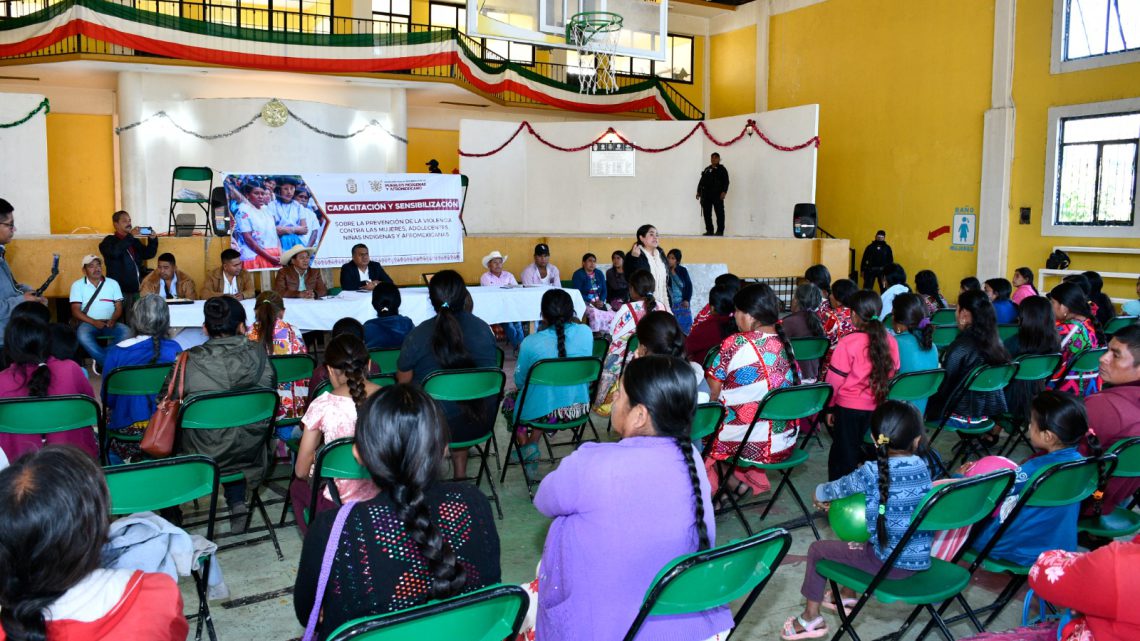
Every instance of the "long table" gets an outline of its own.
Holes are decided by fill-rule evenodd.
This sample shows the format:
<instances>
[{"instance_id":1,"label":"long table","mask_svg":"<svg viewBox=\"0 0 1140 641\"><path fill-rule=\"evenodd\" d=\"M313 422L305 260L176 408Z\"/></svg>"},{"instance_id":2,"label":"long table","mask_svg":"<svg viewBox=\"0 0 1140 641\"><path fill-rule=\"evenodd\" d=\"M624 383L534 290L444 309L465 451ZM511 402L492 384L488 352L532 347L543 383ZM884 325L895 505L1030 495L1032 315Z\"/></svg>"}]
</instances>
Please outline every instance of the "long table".
<instances>
[{"instance_id":1,"label":"long table","mask_svg":"<svg viewBox=\"0 0 1140 641\"><path fill-rule=\"evenodd\" d=\"M320 300L286 299L285 320L298 329L304 331L328 331L340 318L353 317L363 322L377 316L371 305L371 293L342 292L336 296ZM541 298L549 288L541 286L509 288L498 287L469 287L474 306L473 313L489 324L538 320L540 316ZM171 328L184 329L174 338L185 348L204 342L205 337L201 329L204 319L203 309L204 301L195 301L189 304L170 305ZM402 301L399 312L418 324L436 315L429 301L427 287L400 288ZM585 304L578 289L564 288L573 300L576 315L581 316L585 311ZM250 323L253 318L254 300L242 301Z\"/></svg>"}]
</instances>

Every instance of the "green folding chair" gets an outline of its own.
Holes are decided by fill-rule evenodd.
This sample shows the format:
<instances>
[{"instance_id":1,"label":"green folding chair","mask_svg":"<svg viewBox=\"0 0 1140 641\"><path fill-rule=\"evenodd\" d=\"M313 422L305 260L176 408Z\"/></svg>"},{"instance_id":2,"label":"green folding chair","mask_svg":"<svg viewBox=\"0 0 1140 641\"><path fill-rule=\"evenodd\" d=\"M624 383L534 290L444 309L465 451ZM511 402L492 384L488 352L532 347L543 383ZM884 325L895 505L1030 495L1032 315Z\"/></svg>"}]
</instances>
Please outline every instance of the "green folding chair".
<instances>
[{"instance_id":1,"label":"green folding chair","mask_svg":"<svg viewBox=\"0 0 1140 641\"><path fill-rule=\"evenodd\" d=\"M1019 325L1016 323L1007 323L1003 324L1000 324L996 327L1001 340L1005 341L1017 335L1019 330Z\"/></svg>"},{"instance_id":2,"label":"green folding chair","mask_svg":"<svg viewBox=\"0 0 1140 641\"><path fill-rule=\"evenodd\" d=\"M173 233L176 228L176 210L178 205L185 204L193 205L200 209L204 215L202 224L194 223L191 229L203 229L207 235L211 233L212 227L210 223L211 217L210 209L211 203L210 199L213 191L213 170L208 167L195 167L179 166L174 169L172 176L168 222L168 233ZM176 187L179 181L184 182L203 182L208 184L202 198L193 197L183 198L177 197Z\"/></svg>"},{"instance_id":3,"label":"green folding chair","mask_svg":"<svg viewBox=\"0 0 1140 641\"><path fill-rule=\"evenodd\" d=\"M498 368L502 369L504 365L505 361L505 353L503 349L497 345L495 346L496 352L496 364Z\"/></svg>"},{"instance_id":4,"label":"green folding chair","mask_svg":"<svg viewBox=\"0 0 1140 641\"><path fill-rule=\"evenodd\" d=\"M889 313L881 319L884 326L888 329L888 331L893 329L894 325L893 320L893 313Z\"/></svg>"},{"instance_id":5,"label":"green folding chair","mask_svg":"<svg viewBox=\"0 0 1140 641\"><path fill-rule=\"evenodd\" d=\"M610 338L607 334L602 336L594 336L592 344L592 356L600 360L604 359L608 351L610 343Z\"/></svg>"},{"instance_id":6,"label":"green folding chair","mask_svg":"<svg viewBox=\"0 0 1140 641\"><path fill-rule=\"evenodd\" d=\"M325 444L317 451L311 485L311 495L308 509L304 511L303 517L308 525L315 516L321 488L327 487L334 503L341 506L342 502L335 481L340 479L361 480L371 480L371 473L356 460L353 454L354 438L346 437Z\"/></svg>"},{"instance_id":7,"label":"green folding chair","mask_svg":"<svg viewBox=\"0 0 1140 641\"><path fill-rule=\"evenodd\" d=\"M520 586L499 584L451 598L391 613L355 619L340 626L329 635L328 641L408 641L425 639L446 639L450 641L499 641L516 638L525 617L530 602L527 594Z\"/></svg>"},{"instance_id":8,"label":"green folding chair","mask_svg":"<svg viewBox=\"0 0 1140 641\"><path fill-rule=\"evenodd\" d=\"M1113 318L1105 324L1104 331L1105 334L1110 336L1126 327L1137 324L1140 317L1134 316L1128 316L1117 316Z\"/></svg>"},{"instance_id":9,"label":"green folding chair","mask_svg":"<svg viewBox=\"0 0 1140 641\"><path fill-rule=\"evenodd\" d=\"M713 498L714 506L721 496L728 497L731 507L749 535L753 532L742 511L742 507L767 503L759 519L762 523L786 486L789 490L817 540L820 536L813 517L791 479L791 472L797 467L807 462L810 457L805 449L792 447L790 456L782 462L764 463L741 458L741 447L732 456L727 467L720 464L718 493ZM755 414L741 442L746 444L759 421L788 421L808 418L826 408L834 389L826 383L812 384L786 387L770 391L759 403ZM740 504L734 492L728 490L727 481L735 467L751 468L779 472L781 478L771 498L744 506ZM790 522L781 527L790 527ZM802 527L802 523L791 527Z\"/></svg>"},{"instance_id":10,"label":"green folding chair","mask_svg":"<svg viewBox=\"0 0 1140 641\"><path fill-rule=\"evenodd\" d=\"M244 390L199 393L189 395L181 404L178 419L178 430L219 430L261 423L265 423L264 446L269 456L268 447L273 434L279 399L276 389L251 388ZM245 525L247 532L252 519L254 508L258 511L267 529L267 536L242 541L239 545L248 545L271 539L279 561L284 559L273 525L267 514L265 505L260 498L260 487L254 487L251 492L253 497ZM229 473L222 469L221 485L244 480L242 471Z\"/></svg>"},{"instance_id":11,"label":"green folding chair","mask_svg":"<svg viewBox=\"0 0 1140 641\"><path fill-rule=\"evenodd\" d=\"M932 341L938 350L942 350L949 346L961 331L956 324L951 325L935 325L932 335Z\"/></svg>"},{"instance_id":12,"label":"green folding chair","mask_svg":"<svg viewBox=\"0 0 1140 641\"><path fill-rule=\"evenodd\" d=\"M1100 538L1111 539L1136 535L1140 530L1140 514L1123 507L1117 507L1107 515L1092 516L1081 519L1078 525L1078 530ZM1105 458L1114 457L1116 462L1110 478L1107 474L1101 476L1101 486L1105 485L1111 478L1140 478L1140 436L1117 441L1105 452ZM1103 491L1103 486L1097 489Z\"/></svg>"},{"instance_id":13,"label":"green folding chair","mask_svg":"<svg viewBox=\"0 0 1140 641\"><path fill-rule=\"evenodd\" d=\"M278 384L293 383L306 380L312 378L316 365L316 359L311 354L291 354L287 355L273 355L268 358L276 373L276 380ZM285 428L300 424L301 416L293 418L278 418L275 425L276 428Z\"/></svg>"},{"instance_id":14,"label":"green folding chair","mask_svg":"<svg viewBox=\"0 0 1140 641\"><path fill-rule=\"evenodd\" d=\"M943 325L956 325L956 309L952 308L943 308L937 310L931 315L930 320L931 324L936 326Z\"/></svg>"},{"instance_id":15,"label":"green folding chair","mask_svg":"<svg viewBox=\"0 0 1140 641\"><path fill-rule=\"evenodd\" d=\"M704 358L702 363L703 367L706 371L711 368L715 358L719 355L720 349L719 345L709 349Z\"/></svg>"},{"instance_id":16,"label":"green folding chair","mask_svg":"<svg viewBox=\"0 0 1140 641\"><path fill-rule=\"evenodd\" d=\"M584 416L552 424L521 419L529 391L535 385L551 387L571 387L583 385L588 389L601 376L602 362L593 356L543 359L533 364L527 374L524 384L518 393L511 423L508 428L509 435L505 461L501 470L500 483L504 482L508 467L513 464L510 455L513 450L517 450L516 435L521 427L528 431L539 430L550 454L549 463L555 463L554 452L548 435L568 431L572 436L570 446L577 446L587 423L593 429L588 411ZM530 479L525 464L520 464L529 495L533 499L533 488L539 481Z\"/></svg>"},{"instance_id":17,"label":"green folding chair","mask_svg":"<svg viewBox=\"0 0 1140 641\"><path fill-rule=\"evenodd\" d=\"M107 467L104 471L111 502L110 514L125 515L179 506L187 502L209 496L209 507L205 538L213 542L216 518L217 496L220 475L215 462L211 458L201 455L190 455L165 459ZM210 570L211 554L200 558L201 570L191 571L199 601L197 613L187 616L188 621L197 619L196 639L201 640L204 626L211 641L217 640L207 598L207 579Z\"/></svg>"},{"instance_id":18,"label":"green folding chair","mask_svg":"<svg viewBox=\"0 0 1140 641\"><path fill-rule=\"evenodd\" d=\"M996 365L981 365L973 369L948 396L940 419L936 421L926 421L926 428L935 430L930 440L931 447L943 431L956 433L963 437L961 441L955 445L950 463L943 468L947 473L955 468L959 459L967 460L972 450L984 455L990 454L987 447L979 441L979 437L991 432L995 424L994 418L990 417L968 426L959 426L949 422L954 409L962 399L971 394L1003 391L1017 372L1017 362Z\"/></svg>"},{"instance_id":19,"label":"green folding chair","mask_svg":"<svg viewBox=\"0 0 1140 641\"><path fill-rule=\"evenodd\" d=\"M1111 474L1116 458L1106 456L1103 460L1088 458L1047 466L1039 470L1026 481L1015 504L986 545L979 551L971 550L976 531L954 560L969 563L968 572L971 576L980 568L996 574L1006 573L1011 577L999 596L988 605L977 609L971 608L963 596L959 601L966 613L946 621L952 623L964 617L970 618L980 632L992 623L1027 580L1030 566L1025 566L988 556L1025 507L1058 507L1080 503L1097 489L1102 465L1106 476ZM986 612L992 613L981 626L976 626L976 616ZM944 613L950 604L945 602L939 610L939 614Z\"/></svg>"},{"instance_id":20,"label":"green folding chair","mask_svg":"<svg viewBox=\"0 0 1140 641\"><path fill-rule=\"evenodd\" d=\"M400 352L400 348L369 349L369 358L376 364L379 369L380 374L387 374L394 375L397 370L397 363Z\"/></svg>"},{"instance_id":21,"label":"green folding chair","mask_svg":"<svg viewBox=\"0 0 1140 641\"><path fill-rule=\"evenodd\" d=\"M1016 357L1013 362L1019 366L1011 384L1018 384L1033 385L1039 393L1043 388L1045 384L1057 370L1060 365L1062 357L1059 353L1041 355L1027 354ZM1008 457L1020 442L1032 448L1028 440L1027 430L1028 424L1027 417L1010 414L999 418L999 422L1008 425L1009 436L1001 451Z\"/></svg>"},{"instance_id":22,"label":"green folding chair","mask_svg":"<svg viewBox=\"0 0 1140 641\"><path fill-rule=\"evenodd\" d=\"M1086 348L1073 357L1062 372L1058 380L1063 381L1070 377L1075 376L1078 382L1079 396L1086 396L1085 380L1090 378L1095 379L1099 373L1099 360L1107 351L1107 346L1098 348Z\"/></svg>"},{"instance_id":23,"label":"green folding chair","mask_svg":"<svg viewBox=\"0 0 1140 641\"><path fill-rule=\"evenodd\" d=\"M153 365L139 365L119 367L105 374L101 394L103 410L103 426L109 426L113 405L109 400L108 396L155 396L163 390L163 384L171 370L172 362ZM100 430L99 439L101 463L107 466L110 441L133 442L140 442L142 437L129 435L106 427Z\"/></svg>"},{"instance_id":24,"label":"green folding chair","mask_svg":"<svg viewBox=\"0 0 1140 641\"><path fill-rule=\"evenodd\" d=\"M789 339L793 349L797 362L815 361L824 357L830 347L830 341L825 337L798 337Z\"/></svg>"},{"instance_id":25,"label":"green folding chair","mask_svg":"<svg viewBox=\"0 0 1140 641\"><path fill-rule=\"evenodd\" d=\"M734 617L733 630L738 627L781 563L791 545L791 536L785 529L773 528L734 542L678 557L658 573L646 594L638 614L624 638L625 641L633 641L648 617L696 613L727 606L741 597L746 597Z\"/></svg>"},{"instance_id":26,"label":"green folding chair","mask_svg":"<svg viewBox=\"0 0 1140 641\"><path fill-rule=\"evenodd\" d=\"M921 400L926 400L936 392L944 380L946 372L943 368L935 369L914 371L896 375L890 382L887 394L887 399L914 403Z\"/></svg>"},{"instance_id":27,"label":"green folding chair","mask_svg":"<svg viewBox=\"0 0 1140 641\"><path fill-rule=\"evenodd\" d=\"M707 402L698 405L695 414L691 430L691 440L703 451L707 451L707 446L704 441L718 430L722 424L727 412L725 407L720 402Z\"/></svg>"},{"instance_id":28,"label":"green folding chair","mask_svg":"<svg viewBox=\"0 0 1140 641\"><path fill-rule=\"evenodd\" d=\"M954 563L931 557L930 569L917 572L904 579L887 579L901 553L918 532L934 532L972 526L989 516L1013 486L1014 476L1012 470L1000 470L993 473L964 479L932 488L913 512L909 526L879 571L874 575L832 560L822 560L816 564L816 571L829 580L833 594L840 594L839 584L854 589L861 596L850 610L838 608L841 625L832 638L836 641L846 634L857 641L859 637L854 628L854 621L872 596L883 603L902 602L916 606L894 637L900 639L922 611L929 612L931 620L927 627L936 626L947 641L954 640L941 614L953 599L965 603L960 593L970 584L970 572ZM943 608L936 611L933 606L943 602ZM975 618L974 627L981 629Z\"/></svg>"},{"instance_id":29,"label":"green folding chair","mask_svg":"<svg viewBox=\"0 0 1140 641\"><path fill-rule=\"evenodd\" d=\"M100 409L95 400L85 395L70 395L43 397L20 397L0 399L0 433L24 435L43 435L84 428L103 431Z\"/></svg>"},{"instance_id":30,"label":"green folding chair","mask_svg":"<svg viewBox=\"0 0 1140 641\"><path fill-rule=\"evenodd\" d=\"M482 400L492 396L495 400L495 409L501 404L505 382L505 375L501 368L474 368L458 370L443 370L432 373L423 382L423 389L437 401L465 402ZM480 458L480 466L475 476L462 480L474 480L476 487L480 486L482 478L486 477L491 493L489 498L495 503L499 518L503 518L501 503L488 466L488 459L491 453L489 443L494 443L494 426L496 417L493 412L483 435L471 440L462 442L451 442L449 446L451 450L475 449Z\"/></svg>"}]
</instances>

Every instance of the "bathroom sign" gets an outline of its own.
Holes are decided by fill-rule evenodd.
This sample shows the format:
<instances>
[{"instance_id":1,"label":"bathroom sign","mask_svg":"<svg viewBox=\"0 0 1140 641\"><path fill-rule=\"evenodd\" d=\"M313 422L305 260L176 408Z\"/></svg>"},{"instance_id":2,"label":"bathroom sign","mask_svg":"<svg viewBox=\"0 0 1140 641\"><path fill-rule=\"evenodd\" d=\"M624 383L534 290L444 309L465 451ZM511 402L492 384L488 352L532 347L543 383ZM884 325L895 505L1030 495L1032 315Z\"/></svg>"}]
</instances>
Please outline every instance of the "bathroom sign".
<instances>
[{"instance_id":1,"label":"bathroom sign","mask_svg":"<svg viewBox=\"0 0 1140 641\"><path fill-rule=\"evenodd\" d=\"M974 207L956 207L950 226L951 243L950 250L955 251L973 251L976 243L976 216Z\"/></svg>"}]
</instances>

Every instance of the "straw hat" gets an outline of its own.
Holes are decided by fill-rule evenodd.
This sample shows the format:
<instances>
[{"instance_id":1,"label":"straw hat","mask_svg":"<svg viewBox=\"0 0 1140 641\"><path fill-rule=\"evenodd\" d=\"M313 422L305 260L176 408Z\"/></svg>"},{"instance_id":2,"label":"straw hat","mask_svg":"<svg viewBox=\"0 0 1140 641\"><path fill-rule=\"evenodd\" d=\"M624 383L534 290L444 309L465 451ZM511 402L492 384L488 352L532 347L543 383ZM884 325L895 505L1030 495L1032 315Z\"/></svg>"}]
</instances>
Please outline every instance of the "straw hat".
<instances>
[{"instance_id":1,"label":"straw hat","mask_svg":"<svg viewBox=\"0 0 1140 641\"><path fill-rule=\"evenodd\" d=\"M482 258L482 264L485 269L488 267L489 262L493 259L501 259L504 265L508 257L503 255L497 250L491 252L487 255Z\"/></svg>"},{"instance_id":2,"label":"straw hat","mask_svg":"<svg viewBox=\"0 0 1140 641\"><path fill-rule=\"evenodd\" d=\"M292 259L298 254L302 252L309 252L311 257L313 252L313 248L302 246L304 245L295 245L284 252L281 256L280 261L282 265L290 264Z\"/></svg>"}]
</instances>

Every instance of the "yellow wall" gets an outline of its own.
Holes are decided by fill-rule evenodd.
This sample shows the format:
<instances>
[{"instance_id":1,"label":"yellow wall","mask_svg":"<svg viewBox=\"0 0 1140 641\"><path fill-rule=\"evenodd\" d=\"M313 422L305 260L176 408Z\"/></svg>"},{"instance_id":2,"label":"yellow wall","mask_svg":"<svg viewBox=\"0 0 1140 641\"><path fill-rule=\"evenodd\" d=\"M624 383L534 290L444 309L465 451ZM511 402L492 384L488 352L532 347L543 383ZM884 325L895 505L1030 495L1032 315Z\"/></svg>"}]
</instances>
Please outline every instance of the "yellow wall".
<instances>
[{"instance_id":1,"label":"yellow wall","mask_svg":"<svg viewBox=\"0 0 1140 641\"><path fill-rule=\"evenodd\" d=\"M1011 269L1024 265L1037 270L1055 245L1140 247L1140 239L1100 238L1077 238L1042 236L1040 232L1044 190L1047 134L1047 116L1049 107L1140 97L1140 63L1055 75L1050 75L1051 3L1019 3L1017 8L1016 55L1014 70L1014 102L1016 106L1015 145L1011 187L1009 265ZM1084 270L1140 272L1140 257L1115 256L1102 258L1087 254L1072 254L1072 268ZM1135 295L1134 283L1109 279L1104 290L1112 296L1131 297ZM1018 225L1019 207L1032 207L1031 225Z\"/></svg>"},{"instance_id":2,"label":"yellow wall","mask_svg":"<svg viewBox=\"0 0 1140 641\"><path fill-rule=\"evenodd\" d=\"M756 27L752 25L738 30L712 36L710 48L711 56L709 80L710 84L710 102L707 117L715 118L756 112L755 96L756 82ZM808 32L804 34L805 39L810 31L810 24Z\"/></svg>"},{"instance_id":3,"label":"yellow wall","mask_svg":"<svg viewBox=\"0 0 1140 641\"><path fill-rule=\"evenodd\" d=\"M975 252L950 252L948 235L928 242L927 232L950 223L955 207L979 207L983 113L989 106L993 31L993 0L831 0L770 19L769 109L816 103L820 104L820 138L817 197L821 226L837 236L849 239L860 255L879 227L886 230L896 258L911 275L921 269L935 269L946 293L958 293L957 280L976 271ZM717 97L718 82L714 71L714 115L727 115ZM725 66L718 54L714 37L713 68Z\"/></svg>"},{"instance_id":4,"label":"yellow wall","mask_svg":"<svg viewBox=\"0 0 1140 641\"><path fill-rule=\"evenodd\" d=\"M51 223L51 233L67 234L80 227L89 226L98 231L111 231L111 216L115 209L115 193L113 163L113 132L111 115L51 114L47 116L46 130L47 136Z\"/></svg>"},{"instance_id":5,"label":"yellow wall","mask_svg":"<svg viewBox=\"0 0 1140 641\"><path fill-rule=\"evenodd\" d=\"M439 161L441 171L446 174L459 167L459 132L455 130L447 130L408 128L407 133L408 140L407 151L407 173L423 173L427 171L426 163L433 158Z\"/></svg>"}]
</instances>

